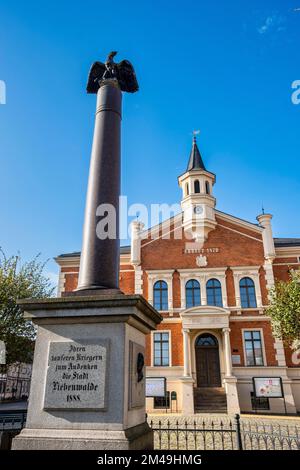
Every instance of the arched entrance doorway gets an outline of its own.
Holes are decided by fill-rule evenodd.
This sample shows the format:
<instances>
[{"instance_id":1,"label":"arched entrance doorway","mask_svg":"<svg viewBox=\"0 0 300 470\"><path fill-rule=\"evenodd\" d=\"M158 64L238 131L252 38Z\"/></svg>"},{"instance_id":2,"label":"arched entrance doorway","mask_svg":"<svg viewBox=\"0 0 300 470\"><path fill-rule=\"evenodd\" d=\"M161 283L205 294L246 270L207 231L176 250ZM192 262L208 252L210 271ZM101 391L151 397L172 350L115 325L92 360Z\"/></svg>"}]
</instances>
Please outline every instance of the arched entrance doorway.
<instances>
[{"instance_id":1,"label":"arched entrance doorway","mask_svg":"<svg viewBox=\"0 0 300 470\"><path fill-rule=\"evenodd\" d=\"M219 352L219 347L217 338L209 333L205 333L198 336L195 343L196 372L197 376L197 387L221 387L220 367Z\"/></svg>"}]
</instances>

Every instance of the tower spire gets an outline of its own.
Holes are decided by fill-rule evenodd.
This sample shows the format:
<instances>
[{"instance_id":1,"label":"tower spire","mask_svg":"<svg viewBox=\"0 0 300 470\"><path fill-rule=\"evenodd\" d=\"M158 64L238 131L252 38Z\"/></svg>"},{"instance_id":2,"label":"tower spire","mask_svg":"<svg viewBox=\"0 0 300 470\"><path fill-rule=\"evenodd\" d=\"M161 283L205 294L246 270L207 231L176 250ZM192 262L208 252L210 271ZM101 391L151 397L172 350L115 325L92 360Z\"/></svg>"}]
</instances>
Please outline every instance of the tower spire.
<instances>
[{"instance_id":1,"label":"tower spire","mask_svg":"<svg viewBox=\"0 0 300 470\"><path fill-rule=\"evenodd\" d=\"M181 205L183 213L183 226L185 231L190 233L193 239L202 246L207 239L210 231L214 230L217 224L215 217L215 207L216 201L213 195L213 186L215 182L215 175L206 169L199 150L197 144L196 136L200 131L193 131L192 147L186 172L179 177L178 181L182 191L182 198Z\"/></svg>"},{"instance_id":2,"label":"tower spire","mask_svg":"<svg viewBox=\"0 0 300 470\"><path fill-rule=\"evenodd\" d=\"M205 170L206 172L206 169L199 150L198 148L196 135L201 131L193 131L193 136L192 147L190 155L188 164L187 169L186 171L197 170Z\"/></svg>"}]
</instances>

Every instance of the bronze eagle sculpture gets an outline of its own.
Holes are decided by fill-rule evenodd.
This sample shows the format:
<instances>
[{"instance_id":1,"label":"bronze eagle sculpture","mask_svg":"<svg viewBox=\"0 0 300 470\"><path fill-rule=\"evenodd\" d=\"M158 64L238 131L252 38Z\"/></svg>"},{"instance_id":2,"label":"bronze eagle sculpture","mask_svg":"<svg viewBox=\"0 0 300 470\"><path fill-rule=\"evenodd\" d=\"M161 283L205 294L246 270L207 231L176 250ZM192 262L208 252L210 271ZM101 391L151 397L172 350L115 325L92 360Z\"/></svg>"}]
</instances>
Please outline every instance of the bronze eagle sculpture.
<instances>
[{"instance_id":1,"label":"bronze eagle sculpture","mask_svg":"<svg viewBox=\"0 0 300 470\"><path fill-rule=\"evenodd\" d=\"M99 88L102 81L108 79L113 79L117 80L121 90L126 92L135 93L139 88L134 69L131 63L127 60L122 60L121 62L117 63L114 62L114 58L117 53L116 51L112 51L108 56L106 62L104 63L98 61L93 63L90 70L88 78L87 89L87 93L91 93L96 94Z\"/></svg>"}]
</instances>

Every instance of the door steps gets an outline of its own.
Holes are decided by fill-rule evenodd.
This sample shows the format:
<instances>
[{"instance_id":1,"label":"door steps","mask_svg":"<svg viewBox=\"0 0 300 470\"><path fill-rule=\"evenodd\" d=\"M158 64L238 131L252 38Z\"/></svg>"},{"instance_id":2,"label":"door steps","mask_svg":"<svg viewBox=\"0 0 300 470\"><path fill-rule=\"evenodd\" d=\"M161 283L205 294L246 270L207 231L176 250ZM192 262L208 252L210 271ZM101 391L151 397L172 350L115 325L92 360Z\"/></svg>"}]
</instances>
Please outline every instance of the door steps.
<instances>
[{"instance_id":1,"label":"door steps","mask_svg":"<svg viewBox=\"0 0 300 470\"><path fill-rule=\"evenodd\" d=\"M194 409L195 413L203 413L207 412L212 413L227 413L227 406L226 393L224 387L198 387L194 389Z\"/></svg>"}]
</instances>

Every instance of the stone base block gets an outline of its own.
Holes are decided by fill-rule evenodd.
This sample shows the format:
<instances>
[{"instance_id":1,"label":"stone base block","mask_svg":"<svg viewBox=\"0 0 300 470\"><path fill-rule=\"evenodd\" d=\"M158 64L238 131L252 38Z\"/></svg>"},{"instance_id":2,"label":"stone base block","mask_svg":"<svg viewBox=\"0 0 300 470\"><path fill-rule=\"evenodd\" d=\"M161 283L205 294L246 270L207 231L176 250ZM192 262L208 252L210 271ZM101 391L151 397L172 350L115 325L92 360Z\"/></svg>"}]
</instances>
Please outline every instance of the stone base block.
<instances>
[{"instance_id":1,"label":"stone base block","mask_svg":"<svg viewBox=\"0 0 300 470\"><path fill-rule=\"evenodd\" d=\"M226 392L227 406L227 412L229 415L240 414L240 410L238 394L237 389L237 378L233 376L229 376L224 378L224 384Z\"/></svg>"},{"instance_id":2,"label":"stone base block","mask_svg":"<svg viewBox=\"0 0 300 470\"><path fill-rule=\"evenodd\" d=\"M143 422L143 424L124 430L117 431L81 430L76 429L72 430L52 429L23 429L19 435L13 439L12 450L107 450L111 451L116 450L153 450L153 433L148 424Z\"/></svg>"},{"instance_id":3,"label":"stone base block","mask_svg":"<svg viewBox=\"0 0 300 470\"><path fill-rule=\"evenodd\" d=\"M181 380L181 391L182 401L181 406L182 414L187 415L193 415L194 413L194 380L190 377L182 377Z\"/></svg>"}]
</instances>

